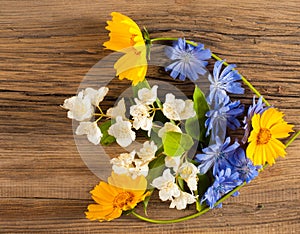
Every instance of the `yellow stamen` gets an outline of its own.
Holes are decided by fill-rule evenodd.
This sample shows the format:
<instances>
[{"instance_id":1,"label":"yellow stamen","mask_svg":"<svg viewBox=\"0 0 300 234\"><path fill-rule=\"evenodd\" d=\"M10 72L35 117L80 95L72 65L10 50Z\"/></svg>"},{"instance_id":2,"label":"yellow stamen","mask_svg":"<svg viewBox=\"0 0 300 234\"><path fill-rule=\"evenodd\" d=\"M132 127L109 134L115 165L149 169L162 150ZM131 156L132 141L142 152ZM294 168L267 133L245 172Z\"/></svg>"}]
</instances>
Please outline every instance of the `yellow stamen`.
<instances>
[{"instance_id":1,"label":"yellow stamen","mask_svg":"<svg viewBox=\"0 0 300 234\"><path fill-rule=\"evenodd\" d=\"M121 193L116 196L113 202L113 206L122 209L126 206L127 206L128 203L132 202L132 201L134 197L135 196L131 193L127 191L125 191Z\"/></svg>"},{"instance_id":2,"label":"yellow stamen","mask_svg":"<svg viewBox=\"0 0 300 234\"><path fill-rule=\"evenodd\" d=\"M269 129L263 128L262 128L258 134L257 139L257 144L267 144L271 138L272 136L272 135Z\"/></svg>"}]
</instances>

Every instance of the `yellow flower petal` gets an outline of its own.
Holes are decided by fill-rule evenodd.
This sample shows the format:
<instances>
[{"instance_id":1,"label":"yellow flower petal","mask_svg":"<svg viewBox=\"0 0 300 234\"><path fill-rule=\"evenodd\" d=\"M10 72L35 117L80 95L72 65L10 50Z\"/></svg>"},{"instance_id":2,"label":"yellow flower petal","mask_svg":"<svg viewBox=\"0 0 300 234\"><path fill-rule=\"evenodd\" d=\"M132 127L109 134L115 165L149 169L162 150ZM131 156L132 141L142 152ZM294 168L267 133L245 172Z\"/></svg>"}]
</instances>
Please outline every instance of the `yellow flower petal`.
<instances>
[{"instance_id":1,"label":"yellow flower petal","mask_svg":"<svg viewBox=\"0 0 300 234\"><path fill-rule=\"evenodd\" d=\"M145 199L145 197L149 195L149 193L145 193L147 186L147 179L143 176L137 177L134 181L130 176L124 175L118 175L112 172L112 176L108 178L108 183L101 182L91 191L92 197L98 204L92 204L88 206L88 212L86 212L86 217L91 220L108 221L120 217L123 211L133 209L137 204Z\"/></svg>"},{"instance_id":2,"label":"yellow flower petal","mask_svg":"<svg viewBox=\"0 0 300 234\"><path fill-rule=\"evenodd\" d=\"M144 45L143 47L139 47L138 50L132 47L128 49L125 50L126 54L121 57L115 64L114 67L117 70L116 75L120 77L118 78L121 80L125 78L132 81L132 84L135 85L144 80L147 72L146 48Z\"/></svg>"},{"instance_id":3,"label":"yellow flower petal","mask_svg":"<svg viewBox=\"0 0 300 234\"><path fill-rule=\"evenodd\" d=\"M268 129L269 129L273 126L283 121L283 113L274 108L270 108L264 112L261 117L261 126L263 126Z\"/></svg>"},{"instance_id":4,"label":"yellow flower petal","mask_svg":"<svg viewBox=\"0 0 300 234\"><path fill-rule=\"evenodd\" d=\"M144 40L141 32L138 26L133 20L126 16L120 13L116 12L111 12L112 20L107 22L108 26L105 28L110 31L110 40L104 43L103 45L108 49L114 50L115 51L119 51L128 47L131 47L136 45L139 46L144 44Z\"/></svg>"},{"instance_id":5,"label":"yellow flower petal","mask_svg":"<svg viewBox=\"0 0 300 234\"><path fill-rule=\"evenodd\" d=\"M126 16L122 14L117 12L112 12L112 20L107 22L108 26L105 28L110 31L109 35L111 39L103 44L107 49L109 49L126 53L115 63L114 67L116 70L116 74L119 78L121 80L125 78L132 81L132 84L135 85L144 80L146 75L147 69L146 48L143 36L141 31L138 26L133 20Z\"/></svg>"},{"instance_id":6,"label":"yellow flower petal","mask_svg":"<svg viewBox=\"0 0 300 234\"><path fill-rule=\"evenodd\" d=\"M293 132L292 127L293 129L293 125L290 125L285 122L280 122L282 123L279 123L275 125L273 125L270 129L271 133L273 138L284 138L288 137L290 132Z\"/></svg>"},{"instance_id":7,"label":"yellow flower petal","mask_svg":"<svg viewBox=\"0 0 300 234\"><path fill-rule=\"evenodd\" d=\"M280 156L284 157L286 155L286 151L285 150L286 146L280 141L276 139L272 139L271 138L270 143L275 151L276 151L277 157Z\"/></svg>"},{"instance_id":8,"label":"yellow flower petal","mask_svg":"<svg viewBox=\"0 0 300 234\"><path fill-rule=\"evenodd\" d=\"M103 206L95 204L92 204L88 206L88 212L85 212L87 218L91 220L99 220L100 222L105 221L110 221L121 216L122 212L122 210L113 208L114 207L104 208Z\"/></svg>"},{"instance_id":9,"label":"yellow flower petal","mask_svg":"<svg viewBox=\"0 0 300 234\"><path fill-rule=\"evenodd\" d=\"M293 131L292 129L293 125L287 124L283 119L284 114L276 109L274 108L270 108L264 111L262 115L258 114L254 114L252 120L252 124L253 130L252 130L248 139L249 144L246 151L248 159L252 160L254 165L263 165L267 162L270 166L275 163L275 159L279 156L285 156L285 145L276 138L284 138L289 136L289 132Z\"/></svg>"},{"instance_id":10,"label":"yellow flower petal","mask_svg":"<svg viewBox=\"0 0 300 234\"><path fill-rule=\"evenodd\" d=\"M252 161L254 161L254 154L256 150L256 144L253 142L251 142L248 146L246 150L246 154L248 158Z\"/></svg>"},{"instance_id":11,"label":"yellow flower petal","mask_svg":"<svg viewBox=\"0 0 300 234\"><path fill-rule=\"evenodd\" d=\"M258 114L254 114L254 117L253 115L251 122L252 120L252 127L255 133L256 131L258 134L260 127L260 115Z\"/></svg>"}]
</instances>

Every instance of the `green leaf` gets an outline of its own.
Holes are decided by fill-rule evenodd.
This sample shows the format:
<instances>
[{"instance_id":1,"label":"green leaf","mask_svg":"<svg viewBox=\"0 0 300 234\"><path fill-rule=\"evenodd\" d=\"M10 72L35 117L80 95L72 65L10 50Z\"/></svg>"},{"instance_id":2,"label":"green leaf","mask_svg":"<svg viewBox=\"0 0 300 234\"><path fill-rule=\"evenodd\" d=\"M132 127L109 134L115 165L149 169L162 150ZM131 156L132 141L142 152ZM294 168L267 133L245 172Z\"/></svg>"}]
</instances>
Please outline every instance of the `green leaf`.
<instances>
[{"instance_id":1,"label":"green leaf","mask_svg":"<svg viewBox=\"0 0 300 234\"><path fill-rule=\"evenodd\" d=\"M200 130L199 121L197 116L194 116L194 117L187 119L185 123L185 129L187 133L188 134L194 139L199 140L200 136Z\"/></svg>"},{"instance_id":2,"label":"green leaf","mask_svg":"<svg viewBox=\"0 0 300 234\"><path fill-rule=\"evenodd\" d=\"M187 134L183 133L174 132L170 131L165 133L162 138L163 145L165 154L169 156L175 156L173 157L180 156L185 152L189 150L193 145L194 143L192 137Z\"/></svg>"},{"instance_id":3,"label":"green leaf","mask_svg":"<svg viewBox=\"0 0 300 234\"><path fill-rule=\"evenodd\" d=\"M197 119L198 117L199 134L199 138L198 138L200 142L205 142L207 145L209 141L210 140L206 137L205 136L206 132L205 123L206 119L207 119L205 115L209 109L209 107L204 94L198 86L195 86L194 94L193 95L194 105L194 109L196 113ZM189 120L191 121L187 124L186 131L188 132L192 132L191 134L194 136L197 136L197 134L193 133L194 129L192 128L196 129L195 125L193 126L193 124L197 124L198 123L192 122L196 120Z\"/></svg>"},{"instance_id":4,"label":"green leaf","mask_svg":"<svg viewBox=\"0 0 300 234\"><path fill-rule=\"evenodd\" d=\"M148 168L149 166L149 171L147 176L146 178L149 186L151 184L154 179L162 175L162 173L165 168L165 155L161 154L161 155L157 157L149 163Z\"/></svg>"},{"instance_id":5,"label":"green leaf","mask_svg":"<svg viewBox=\"0 0 300 234\"><path fill-rule=\"evenodd\" d=\"M177 184L183 192L185 190L184 187L185 189L185 184L184 180L180 177L177 177Z\"/></svg>"},{"instance_id":6,"label":"green leaf","mask_svg":"<svg viewBox=\"0 0 300 234\"><path fill-rule=\"evenodd\" d=\"M112 123L112 121L110 120L107 121L101 124L100 125L99 127L103 135L102 136L100 143L103 145L108 145L116 141L115 137L112 136L108 134L108 130Z\"/></svg>"},{"instance_id":7,"label":"green leaf","mask_svg":"<svg viewBox=\"0 0 300 234\"><path fill-rule=\"evenodd\" d=\"M198 174L198 193L199 197L202 197L210 186L211 186L211 182L212 183L208 175L207 174L203 174L203 175Z\"/></svg>"},{"instance_id":8,"label":"green leaf","mask_svg":"<svg viewBox=\"0 0 300 234\"><path fill-rule=\"evenodd\" d=\"M162 128L154 126L153 125L150 136L151 141L155 141L154 142L157 146L159 149L162 145L162 141L160 137L158 135L158 131Z\"/></svg>"}]
</instances>

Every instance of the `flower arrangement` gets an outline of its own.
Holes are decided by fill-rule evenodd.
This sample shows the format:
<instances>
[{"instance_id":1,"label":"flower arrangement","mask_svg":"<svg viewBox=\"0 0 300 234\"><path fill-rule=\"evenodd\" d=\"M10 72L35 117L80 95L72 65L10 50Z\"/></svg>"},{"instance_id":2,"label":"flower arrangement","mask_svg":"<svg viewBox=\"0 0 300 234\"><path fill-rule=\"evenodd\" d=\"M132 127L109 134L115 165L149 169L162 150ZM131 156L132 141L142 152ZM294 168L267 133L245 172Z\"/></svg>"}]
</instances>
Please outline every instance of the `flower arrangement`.
<instances>
[{"instance_id":1,"label":"flower arrangement","mask_svg":"<svg viewBox=\"0 0 300 234\"><path fill-rule=\"evenodd\" d=\"M269 104L255 88L236 70L236 66L227 63L201 44L181 38L151 38L146 29L141 30L133 20L119 12L112 12L112 21L107 21L110 40L103 44L106 49L121 52L122 56L115 62L116 75L120 80L127 79L131 81L134 95L128 100L121 98L115 106L105 111L101 107L101 103L109 91L108 87L101 87L97 90L92 88L81 90L77 95L65 100L63 107L68 110L67 117L79 122L76 132L77 135L87 135L87 140L96 145L117 145L126 148L139 139L143 140L142 146L131 151L127 151L110 160L112 167L111 175L106 182L102 181L91 191L92 197L96 203L88 206L86 217L91 220L108 221L118 218L123 214L132 214L142 220L155 223L170 223L182 221L197 217L214 208L220 208L224 200L231 196L237 196L240 188L252 180L268 165L273 165L279 156L285 157L286 153L285 149L300 135L300 130L284 143L280 141L289 137L293 131L293 125L287 123L282 112ZM209 60L214 59L212 75L208 72L209 92L206 96L196 82L192 99L183 99L170 92L165 95L163 101L158 95L159 85L150 86L146 78L148 66L151 56L153 44L158 41L172 41L174 45L163 47L163 54L168 61L164 66L165 72L173 79L183 81L188 79L194 83L206 73ZM148 218L146 210L152 194L157 189L160 200L170 203L170 208L185 209L191 204L195 204L195 213L178 219L168 220L157 220ZM254 92L253 102L247 110L240 100L232 101L230 94L244 94L243 83ZM244 134L241 139L234 139L229 134L243 128ZM135 208L138 203L143 203L146 215L136 213Z\"/></svg>"}]
</instances>

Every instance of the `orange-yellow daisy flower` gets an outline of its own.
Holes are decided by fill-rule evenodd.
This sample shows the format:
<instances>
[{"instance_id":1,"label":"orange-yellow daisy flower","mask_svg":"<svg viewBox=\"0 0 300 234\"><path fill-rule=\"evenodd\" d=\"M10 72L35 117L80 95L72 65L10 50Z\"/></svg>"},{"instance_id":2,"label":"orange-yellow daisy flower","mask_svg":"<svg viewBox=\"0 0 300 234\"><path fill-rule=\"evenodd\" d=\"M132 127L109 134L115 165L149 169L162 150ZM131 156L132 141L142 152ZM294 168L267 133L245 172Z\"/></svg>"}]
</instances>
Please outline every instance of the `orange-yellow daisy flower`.
<instances>
[{"instance_id":1,"label":"orange-yellow daisy flower","mask_svg":"<svg viewBox=\"0 0 300 234\"><path fill-rule=\"evenodd\" d=\"M124 52L125 54L116 62L114 67L117 71L117 76L121 79L128 78L126 79L131 80L133 85L135 85L144 80L147 70L146 47L142 33L137 24L133 20L126 16L120 13L116 12L111 12L112 20L107 22L108 26L105 28L110 31L109 35L111 39L103 44L107 48L116 51ZM125 64L122 62L126 61Z\"/></svg>"},{"instance_id":2,"label":"orange-yellow daisy flower","mask_svg":"<svg viewBox=\"0 0 300 234\"><path fill-rule=\"evenodd\" d=\"M286 154L285 148L287 147L277 138L284 138L288 137L290 132L294 132L292 131L293 126L284 121L283 118L284 114L276 109L274 108L269 108L261 114L254 114L252 120L252 124L253 130L252 130L248 139L249 144L246 151L247 157L252 160L254 165L264 165L266 161L270 165L274 164L277 157L280 156L284 157Z\"/></svg>"},{"instance_id":3,"label":"orange-yellow daisy flower","mask_svg":"<svg viewBox=\"0 0 300 234\"><path fill-rule=\"evenodd\" d=\"M101 182L91 191L92 197L98 204L92 204L88 206L88 211L85 213L87 218L91 220L108 221L112 220L121 216L122 211L130 210L134 208L138 203L144 200L146 196L150 195L148 191L145 193L147 186L147 182L144 176L140 176L133 180L131 177L124 174L122 175L118 175L112 172L112 176L108 178L108 183L104 182Z\"/></svg>"}]
</instances>

